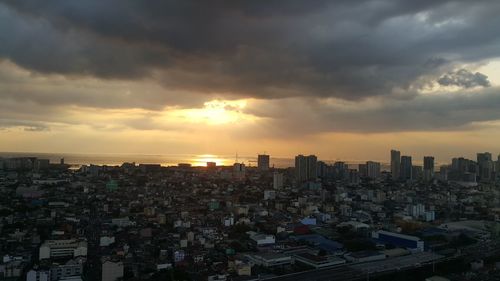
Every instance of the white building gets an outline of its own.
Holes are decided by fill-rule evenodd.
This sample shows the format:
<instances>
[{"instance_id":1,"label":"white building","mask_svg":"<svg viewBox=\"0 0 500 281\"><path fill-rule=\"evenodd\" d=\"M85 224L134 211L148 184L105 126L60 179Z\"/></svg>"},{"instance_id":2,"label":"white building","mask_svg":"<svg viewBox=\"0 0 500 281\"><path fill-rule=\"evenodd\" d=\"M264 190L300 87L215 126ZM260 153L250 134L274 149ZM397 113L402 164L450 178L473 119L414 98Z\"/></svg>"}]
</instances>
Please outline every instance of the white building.
<instances>
[{"instance_id":1,"label":"white building","mask_svg":"<svg viewBox=\"0 0 500 281\"><path fill-rule=\"evenodd\" d=\"M50 281L50 271L46 270L35 270L33 269L28 272L26 277L26 281Z\"/></svg>"},{"instance_id":2,"label":"white building","mask_svg":"<svg viewBox=\"0 0 500 281\"><path fill-rule=\"evenodd\" d=\"M425 205L421 204L417 204L413 205L409 205L407 209L408 215L412 216L413 218L417 219L424 216L426 211L425 210Z\"/></svg>"},{"instance_id":3,"label":"white building","mask_svg":"<svg viewBox=\"0 0 500 281\"><path fill-rule=\"evenodd\" d=\"M124 273L124 269L123 262L119 261L114 262L114 261L109 260L105 260L102 264L102 281L115 281L118 279L123 277Z\"/></svg>"},{"instance_id":4,"label":"white building","mask_svg":"<svg viewBox=\"0 0 500 281\"><path fill-rule=\"evenodd\" d=\"M113 236L103 236L101 237L100 238L100 246L102 247L106 247L114 243L115 243L115 237Z\"/></svg>"},{"instance_id":5,"label":"white building","mask_svg":"<svg viewBox=\"0 0 500 281\"><path fill-rule=\"evenodd\" d=\"M260 234L255 234L250 236L250 239L254 241L255 242L257 246L262 246L275 244L275 237L274 235Z\"/></svg>"},{"instance_id":6,"label":"white building","mask_svg":"<svg viewBox=\"0 0 500 281\"><path fill-rule=\"evenodd\" d=\"M63 257L72 257L87 256L87 242L83 240L70 239L68 240L47 240L40 246L39 251L39 260L45 259Z\"/></svg>"},{"instance_id":7,"label":"white building","mask_svg":"<svg viewBox=\"0 0 500 281\"><path fill-rule=\"evenodd\" d=\"M86 260L83 256L70 260L64 264L60 264L54 263L50 266L50 280L54 281L59 280L73 278L78 279L83 273L83 267Z\"/></svg>"}]
</instances>

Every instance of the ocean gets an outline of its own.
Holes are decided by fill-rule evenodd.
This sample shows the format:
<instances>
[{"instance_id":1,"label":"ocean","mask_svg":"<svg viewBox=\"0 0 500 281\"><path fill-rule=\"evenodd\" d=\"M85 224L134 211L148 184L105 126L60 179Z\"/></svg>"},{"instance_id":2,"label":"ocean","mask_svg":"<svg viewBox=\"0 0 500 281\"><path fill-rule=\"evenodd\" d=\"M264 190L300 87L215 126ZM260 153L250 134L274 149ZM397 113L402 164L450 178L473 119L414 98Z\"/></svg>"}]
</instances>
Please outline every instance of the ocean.
<instances>
[{"instance_id":1,"label":"ocean","mask_svg":"<svg viewBox=\"0 0 500 281\"><path fill-rule=\"evenodd\" d=\"M160 164L163 166L175 166L181 163L188 163L194 166L205 166L207 162L215 162L219 165L233 165L236 161L241 162L248 166L257 166L257 155L253 156L240 156L236 159L236 155L188 154L170 154L166 155L158 154L90 154L68 153L47 153L25 152L0 152L0 157L6 158L15 157L35 157L43 159L49 159L51 163L59 163L60 159L64 158L65 163L73 166L77 166L93 164L98 165L120 165L125 162L134 162L138 164ZM279 168L294 167L294 158L274 157L271 154L270 165ZM365 161L344 161L349 164L350 168L357 168L358 164ZM332 160L326 160L325 162L330 164L336 161ZM382 163L382 170L386 169L387 164Z\"/></svg>"}]
</instances>

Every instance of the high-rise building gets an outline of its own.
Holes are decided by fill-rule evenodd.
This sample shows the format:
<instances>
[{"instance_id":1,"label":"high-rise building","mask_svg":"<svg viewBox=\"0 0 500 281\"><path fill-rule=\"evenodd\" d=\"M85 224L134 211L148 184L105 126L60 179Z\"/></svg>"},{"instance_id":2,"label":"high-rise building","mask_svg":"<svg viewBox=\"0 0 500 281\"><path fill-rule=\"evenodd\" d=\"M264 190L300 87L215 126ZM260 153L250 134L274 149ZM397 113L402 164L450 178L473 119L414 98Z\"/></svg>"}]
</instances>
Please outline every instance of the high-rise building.
<instances>
[{"instance_id":1,"label":"high-rise building","mask_svg":"<svg viewBox=\"0 0 500 281\"><path fill-rule=\"evenodd\" d=\"M423 177L423 171L422 166L414 165L412 167L412 174L411 179L414 180L422 179Z\"/></svg>"},{"instance_id":2,"label":"high-rise building","mask_svg":"<svg viewBox=\"0 0 500 281\"><path fill-rule=\"evenodd\" d=\"M233 177L237 179L243 179L245 176L245 165L242 163L234 163L233 168Z\"/></svg>"},{"instance_id":3,"label":"high-rise building","mask_svg":"<svg viewBox=\"0 0 500 281\"><path fill-rule=\"evenodd\" d=\"M48 169L50 165L50 163L49 159L36 159L34 163L34 167L35 171L39 171Z\"/></svg>"},{"instance_id":4,"label":"high-rise building","mask_svg":"<svg viewBox=\"0 0 500 281\"><path fill-rule=\"evenodd\" d=\"M296 178L298 182L304 182L309 181L316 180L317 176L317 157L314 155L305 156L303 155L299 155L295 157L295 168Z\"/></svg>"},{"instance_id":5,"label":"high-rise building","mask_svg":"<svg viewBox=\"0 0 500 281\"><path fill-rule=\"evenodd\" d=\"M395 150L391 150L391 174L393 179L399 179L400 177L401 159L401 155L400 151Z\"/></svg>"},{"instance_id":6,"label":"high-rise building","mask_svg":"<svg viewBox=\"0 0 500 281\"><path fill-rule=\"evenodd\" d=\"M347 163L339 161L337 162L335 162L333 166L334 172L334 177L339 180L343 180L348 178L348 172L349 168Z\"/></svg>"},{"instance_id":7,"label":"high-rise building","mask_svg":"<svg viewBox=\"0 0 500 281\"><path fill-rule=\"evenodd\" d=\"M412 163L412 157L410 156L402 156L400 162L400 179L405 180L411 180L412 178L412 172L413 168Z\"/></svg>"},{"instance_id":8,"label":"high-rise building","mask_svg":"<svg viewBox=\"0 0 500 281\"><path fill-rule=\"evenodd\" d=\"M352 185L358 185L360 181L359 172L357 170L353 169L348 169L348 183Z\"/></svg>"},{"instance_id":9,"label":"high-rise building","mask_svg":"<svg viewBox=\"0 0 500 281\"><path fill-rule=\"evenodd\" d=\"M434 157L430 156L424 156L424 161L423 176L425 181L431 181L434 177Z\"/></svg>"},{"instance_id":10,"label":"high-rise building","mask_svg":"<svg viewBox=\"0 0 500 281\"><path fill-rule=\"evenodd\" d=\"M258 155L258 169L262 171L265 171L269 170L270 164L270 157L269 155L261 154L262 155Z\"/></svg>"},{"instance_id":11,"label":"high-rise building","mask_svg":"<svg viewBox=\"0 0 500 281\"><path fill-rule=\"evenodd\" d=\"M274 172L273 175L273 188L275 189L279 189L283 188L283 174L278 172Z\"/></svg>"},{"instance_id":12,"label":"high-rise building","mask_svg":"<svg viewBox=\"0 0 500 281\"><path fill-rule=\"evenodd\" d=\"M321 161L317 161L317 176L320 178L327 178L328 166L325 162Z\"/></svg>"},{"instance_id":13,"label":"high-rise building","mask_svg":"<svg viewBox=\"0 0 500 281\"><path fill-rule=\"evenodd\" d=\"M492 157L491 153L487 152L483 152L485 153L477 153L477 162L479 170L479 177L480 181L485 182L489 182L493 180L495 176L495 166L493 160L492 162Z\"/></svg>"},{"instance_id":14,"label":"high-rise building","mask_svg":"<svg viewBox=\"0 0 500 281\"><path fill-rule=\"evenodd\" d=\"M488 152L483 152L485 153L477 153L477 162L479 163L488 161L492 161L492 154Z\"/></svg>"},{"instance_id":15,"label":"high-rise building","mask_svg":"<svg viewBox=\"0 0 500 281\"><path fill-rule=\"evenodd\" d=\"M380 177L381 173L381 166L379 162L368 161L367 163L366 161L366 175L368 178L375 179Z\"/></svg>"},{"instance_id":16,"label":"high-rise building","mask_svg":"<svg viewBox=\"0 0 500 281\"><path fill-rule=\"evenodd\" d=\"M448 180L456 181L471 182L475 182L478 174L478 166L476 162L472 160L466 159L462 157L457 158L453 158L451 168L448 174Z\"/></svg>"},{"instance_id":17,"label":"high-rise building","mask_svg":"<svg viewBox=\"0 0 500 281\"><path fill-rule=\"evenodd\" d=\"M496 169L497 177L500 173L500 155L497 156L496 167Z\"/></svg>"}]
</instances>

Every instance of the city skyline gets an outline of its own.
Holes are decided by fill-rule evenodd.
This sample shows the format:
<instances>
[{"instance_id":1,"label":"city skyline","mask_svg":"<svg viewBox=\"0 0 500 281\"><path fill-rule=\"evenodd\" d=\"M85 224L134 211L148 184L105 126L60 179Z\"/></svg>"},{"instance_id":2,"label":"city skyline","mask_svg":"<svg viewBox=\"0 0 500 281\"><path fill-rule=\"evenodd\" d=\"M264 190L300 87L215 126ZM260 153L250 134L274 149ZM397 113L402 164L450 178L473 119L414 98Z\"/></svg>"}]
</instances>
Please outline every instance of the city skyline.
<instances>
[{"instance_id":1,"label":"city skyline","mask_svg":"<svg viewBox=\"0 0 500 281\"><path fill-rule=\"evenodd\" d=\"M0 1L0 152L179 154L252 155L259 151L270 151L281 157L291 157L300 153L317 155L327 159L384 160L387 151L394 147L419 157L432 154L438 162L460 155L471 158L478 151L497 151L500 134L500 56L497 13L500 5L494 1L426 1L422 3L386 1L322 1L314 4L304 1L293 1L284 5L275 0L266 5L241 1L208 3L189 1L144 2L86 1L81 3L54 1ZM205 11L201 17L197 11Z\"/></svg>"},{"instance_id":2,"label":"city skyline","mask_svg":"<svg viewBox=\"0 0 500 281\"><path fill-rule=\"evenodd\" d=\"M209 0L0 0L0 256L0 280L19 281L326 281L398 280L405 281L500 281L500 0Z\"/></svg>"},{"instance_id":3,"label":"city skyline","mask_svg":"<svg viewBox=\"0 0 500 281\"><path fill-rule=\"evenodd\" d=\"M17 158L37 158L46 159L52 163L56 163L63 159L68 160L67 164L73 165L77 167L84 165L101 165L118 166L125 163L148 164L158 164L167 167L182 165L189 165L194 167L225 166L227 167L236 164L243 164L248 167L254 167L262 171L266 171L272 168L297 168L298 162L297 158L305 158L314 157L314 162L320 162L333 167L336 163L344 163L359 171L364 170L368 173L374 173L369 171L373 169L375 164L377 170L391 173L395 177L399 179L402 167L401 160L409 158L409 167L417 167L422 170L422 177L429 179L434 177L435 172L437 172L443 167L451 167L456 159L463 159L479 163L485 157L494 162L500 162L500 154L488 152L477 152L472 156L456 155L444 161L436 161L435 157L430 155L425 155L421 158L417 157L410 153L404 153L407 155L401 155L401 151L391 149L387 159L380 160L376 159L328 159L320 157L315 154L306 155L302 154L298 154L293 157L281 157L268 154L259 153L252 156L248 155L225 155L203 154L198 155L188 154L167 155L119 154L86 154L52 153L8 152L0 152L0 159Z\"/></svg>"}]
</instances>

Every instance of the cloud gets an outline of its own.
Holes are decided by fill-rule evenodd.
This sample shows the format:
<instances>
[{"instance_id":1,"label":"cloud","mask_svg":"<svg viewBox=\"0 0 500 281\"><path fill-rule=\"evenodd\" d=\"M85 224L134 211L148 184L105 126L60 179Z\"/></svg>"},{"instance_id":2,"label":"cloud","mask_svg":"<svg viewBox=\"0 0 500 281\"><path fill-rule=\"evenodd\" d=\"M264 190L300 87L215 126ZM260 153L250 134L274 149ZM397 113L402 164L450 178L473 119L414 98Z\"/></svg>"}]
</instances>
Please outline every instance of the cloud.
<instances>
[{"instance_id":1,"label":"cloud","mask_svg":"<svg viewBox=\"0 0 500 281\"><path fill-rule=\"evenodd\" d=\"M251 98L270 99L296 97L331 97L349 100L360 100L376 96L390 96L409 89L415 81L423 76L436 75L453 69L457 63L476 62L500 55L498 47L500 36L496 30L500 23L500 19L495 16L500 9L498 1L372 1L295 1L287 1L286 6L280 1L215 1L205 2L187 0L151 1L100 1L96 0L82 1L4 1L0 5L0 55L27 69L42 73L59 74L70 77L95 77L100 79L145 80L161 85L169 91L196 93L208 100L216 97L230 99ZM177 104L189 102L190 98L175 100Z\"/></svg>"},{"instance_id":2,"label":"cloud","mask_svg":"<svg viewBox=\"0 0 500 281\"><path fill-rule=\"evenodd\" d=\"M438 83L444 86L457 86L465 88L482 87L490 87L491 85L489 81L487 76L479 72L473 73L465 69L459 69L459 70L446 74L439 78Z\"/></svg>"},{"instance_id":3,"label":"cloud","mask_svg":"<svg viewBox=\"0 0 500 281\"><path fill-rule=\"evenodd\" d=\"M314 99L305 100L296 98L273 101L259 101L252 104L246 109L246 113L255 115L263 118L263 122L246 133L242 131L235 133L245 136L249 135L267 137L278 136L282 138L302 138L306 136L332 132L371 133L422 132L437 131L465 131L472 130L478 124L495 120L500 120L500 111L497 110L500 105L500 87L492 87L469 91L421 95L409 100L400 99L388 101L387 99L373 99L362 102L348 102L336 100Z\"/></svg>"},{"instance_id":4,"label":"cloud","mask_svg":"<svg viewBox=\"0 0 500 281\"><path fill-rule=\"evenodd\" d=\"M500 119L497 108L500 104L499 89L491 85L485 74L466 70L500 56L500 34L496 31L500 25L500 2L495 0L461 1L412 0L308 1L290 0L285 4L281 1L204 1L184 0L146 1L124 0L97 1L34 0L18 1L0 0L0 119L19 122L4 122L3 127L22 126L30 129L85 125L97 130L196 131L196 125L164 117L178 109L201 109L208 100L250 100L248 107L241 108L228 104L223 109L258 117L249 127L227 126L240 136L251 134L268 137L295 138L327 132L384 132L451 130L468 129L476 123ZM463 88L457 92L422 93L422 85L437 82L444 86L457 86Z\"/></svg>"},{"instance_id":5,"label":"cloud","mask_svg":"<svg viewBox=\"0 0 500 281\"><path fill-rule=\"evenodd\" d=\"M50 129L44 122L30 121L8 120L10 119L0 119L0 130L5 129L16 127L21 127L24 131L33 132L50 131Z\"/></svg>"}]
</instances>

